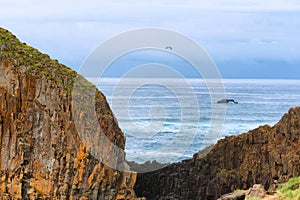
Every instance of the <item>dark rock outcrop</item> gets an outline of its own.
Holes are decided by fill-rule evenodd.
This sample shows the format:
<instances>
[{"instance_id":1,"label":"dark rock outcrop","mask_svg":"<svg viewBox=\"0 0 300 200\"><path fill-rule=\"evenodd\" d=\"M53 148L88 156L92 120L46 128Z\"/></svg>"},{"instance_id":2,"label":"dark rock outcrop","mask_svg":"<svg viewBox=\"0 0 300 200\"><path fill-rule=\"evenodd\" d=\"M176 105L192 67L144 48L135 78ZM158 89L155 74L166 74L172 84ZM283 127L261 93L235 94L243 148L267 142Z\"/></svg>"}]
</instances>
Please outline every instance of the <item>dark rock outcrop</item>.
<instances>
[{"instance_id":1,"label":"dark rock outcrop","mask_svg":"<svg viewBox=\"0 0 300 200\"><path fill-rule=\"evenodd\" d=\"M145 163L141 164L137 163L133 161L127 161L128 166L129 164L130 170L131 170L138 173L142 173L147 172L154 171L158 169L160 169L170 164L170 163L163 164L158 162L155 160L153 161L146 161Z\"/></svg>"},{"instance_id":2,"label":"dark rock outcrop","mask_svg":"<svg viewBox=\"0 0 300 200\"><path fill-rule=\"evenodd\" d=\"M74 79L77 78L91 88L97 89L72 70L43 54L37 50L22 43L6 30L0 28L0 199L7 199L120 199L134 199L135 195L133 189L136 174L127 172L120 172L104 164L91 154L79 137L77 128L89 131L90 122L84 119L88 113L80 112L72 113L72 90ZM108 138L112 144L124 150L125 138L116 121L103 94L96 90L95 98L98 121L96 128ZM98 150L119 165L126 167L124 151L119 152L118 157L111 157L112 145L101 143ZM81 121L81 127L76 127L74 120L77 116ZM101 142L101 138L95 133L92 140Z\"/></svg>"},{"instance_id":3,"label":"dark rock outcrop","mask_svg":"<svg viewBox=\"0 0 300 200\"><path fill-rule=\"evenodd\" d=\"M217 101L218 104L222 104L231 103L238 104L238 102L233 99L224 99Z\"/></svg>"},{"instance_id":4,"label":"dark rock outcrop","mask_svg":"<svg viewBox=\"0 0 300 200\"><path fill-rule=\"evenodd\" d=\"M179 163L172 164L162 169L152 172L138 174L135 190L138 196L145 196L148 200L169 199L180 199L184 200L189 199L216 199L222 195L229 193L237 189L247 189L256 184L262 184L267 191L272 186L274 182L286 182L290 177L300 176L300 107L290 109L282 118L279 122L272 127L267 125L262 126L247 133L236 136L227 137L218 141L207 155L200 152L194 155L192 159L183 161Z\"/></svg>"}]
</instances>

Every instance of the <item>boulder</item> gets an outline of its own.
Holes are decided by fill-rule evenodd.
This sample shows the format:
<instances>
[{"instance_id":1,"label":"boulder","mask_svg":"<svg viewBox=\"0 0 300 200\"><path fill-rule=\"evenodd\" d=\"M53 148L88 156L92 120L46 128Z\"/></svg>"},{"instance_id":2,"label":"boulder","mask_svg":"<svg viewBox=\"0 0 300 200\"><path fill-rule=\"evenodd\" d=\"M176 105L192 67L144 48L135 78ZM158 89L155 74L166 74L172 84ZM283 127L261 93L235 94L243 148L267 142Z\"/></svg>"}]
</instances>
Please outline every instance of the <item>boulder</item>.
<instances>
[{"instance_id":1,"label":"boulder","mask_svg":"<svg viewBox=\"0 0 300 200\"><path fill-rule=\"evenodd\" d=\"M266 192L263 185L259 184L255 184L254 186L253 184L253 187L249 189L248 196L251 197L260 198L264 198L266 193Z\"/></svg>"},{"instance_id":2,"label":"boulder","mask_svg":"<svg viewBox=\"0 0 300 200\"><path fill-rule=\"evenodd\" d=\"M245 193L241 192L235 192L237 193L232 193L226 194L221 196L218 200L244 200L245 198Z\"/></svg>"}]
</instances>

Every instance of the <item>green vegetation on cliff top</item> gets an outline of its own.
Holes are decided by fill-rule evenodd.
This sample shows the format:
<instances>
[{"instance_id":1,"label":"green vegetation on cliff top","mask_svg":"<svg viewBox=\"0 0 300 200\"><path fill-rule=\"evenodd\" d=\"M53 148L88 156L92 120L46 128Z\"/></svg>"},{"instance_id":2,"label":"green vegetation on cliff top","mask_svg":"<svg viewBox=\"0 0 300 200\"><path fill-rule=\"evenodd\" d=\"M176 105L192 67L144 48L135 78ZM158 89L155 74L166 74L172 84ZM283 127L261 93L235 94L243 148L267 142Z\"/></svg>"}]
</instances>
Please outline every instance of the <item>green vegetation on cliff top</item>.
<instances>
[{"instance_id":1,"label":"green vegetation on cliff top","mask_svg":"<svg viewBox=\"0 0 300 200\"><path fill-rule=\"evenodd\" d=\"M77 73L70 68L65 66L61 64L56 60L51 59L48 55L40 52L36 49L21 42L11 33L7 30L0 27L0 61L6 60L10 63L15 67L19 67L24 73L29 74L43 76L49 80L51 80L57 83L62 82L66 77L68 81L67 85L72 84L72 80Z\"/></svg>"},{"instance_id":2,"label":"green vegetation on cliff top","mask_svg":"<svg viewBox=\"0 0 300 200\"><path fill-rule=\"evenodd\" d=\"M96 108L96 112L101 116L100 108L101 102L106 101L104 96L96 87L96 86L87 81L85 78L70 68L60 63L56 60L51 59L48 55L40 52L36 49L21 42L11 33L7 30L0 27L0 65L4 61L8 61L11 65L13 70L17 71L17 73L22 73L26 75L33 76L42 79L46 79L50 82L52 86L58 87L63 89L63 94L70 94L81 103L83 108L89 107L89 101L82 101L81 99L85 96L93 95L97 90L95 101ZM107 112L111 113L111 109L107 109ZM74 91L73 89L75 84L76 90Z\"/></svg>"}]
</instances>

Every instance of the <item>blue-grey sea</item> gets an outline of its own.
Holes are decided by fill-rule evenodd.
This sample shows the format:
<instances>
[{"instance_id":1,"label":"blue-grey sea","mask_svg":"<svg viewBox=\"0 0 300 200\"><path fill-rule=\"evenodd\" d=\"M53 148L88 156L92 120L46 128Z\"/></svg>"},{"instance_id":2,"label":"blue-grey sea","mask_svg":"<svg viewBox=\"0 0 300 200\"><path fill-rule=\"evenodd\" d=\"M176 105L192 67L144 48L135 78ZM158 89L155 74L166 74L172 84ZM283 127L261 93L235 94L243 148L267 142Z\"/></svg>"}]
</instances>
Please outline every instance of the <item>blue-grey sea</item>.
<instances>
[{"instance_id":1,"label":"blue-grey sea","mask_svg":"<svg viewBox=\"0 0 300 200\"><path fill-rule=\"evenodd\" d=\"M224 86L226 98L234 99L239 104L217 104L216 101L211 99L211 91L204 80L200 79L186 79L189 84L188 89L175 79L167 79L163 81L156 79L128 79L124 80L107 78L101 80L98 87L107 97L107 99L118 121L121 128L126 136L126 160L135 161L140 163L150 160L156 160L163 163L179 161L185 159L190 158L197 152L207 146L213 144L219 139L227 136L240 134L264 124L274 125L289 108L300 105L300 80L268 80L232 79L226 79L222 80ZM212 110L212 108L216 110L215 114Z\"/></svg>"}]
</instances>

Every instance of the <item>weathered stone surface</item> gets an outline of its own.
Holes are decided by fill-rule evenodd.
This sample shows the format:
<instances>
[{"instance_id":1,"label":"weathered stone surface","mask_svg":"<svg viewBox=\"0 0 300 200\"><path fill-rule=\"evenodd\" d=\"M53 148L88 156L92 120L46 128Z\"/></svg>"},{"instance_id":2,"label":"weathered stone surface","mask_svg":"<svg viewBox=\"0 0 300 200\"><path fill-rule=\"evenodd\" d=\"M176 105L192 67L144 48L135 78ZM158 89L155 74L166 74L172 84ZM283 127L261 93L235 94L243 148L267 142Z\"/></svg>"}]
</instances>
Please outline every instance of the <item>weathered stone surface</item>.
<instances>
[{"instance_id":1,"label":"weathered stone surface","mask_svg":"<svg viewBox=\"0 0 300 200\"><path fill-rule=\"evenodd\" d=\"M242 192L238 192L236 193L232 193L226 194L221 196L218 200L244 200L246 195L244 195L246 194Z\"/></svg>"},{"instance_id":2,"label":"weathered stone surface","mask_svg":"<svg viewBox=\"0 0 300 200\"><path fill-rule=\"evenodd\" d=\"M262 184L267 191L270 187L274 187L274 182L286 182L290 177L300 176L300 107L291 108L288 113L284 115L280 121L272 127L267 125L258 128L241 135L228 137L219 141L213 146L208 154L200 152L194 155L192 159L173 164L159 170L152 172L138 174L137 182L135 188L137 195L144 196L149 200L165 199L171 195L176 197L168 199L217 199L223 194L229 193L237 189L241 189L245 190L251 187L255 184Z\"/></svg>"},{"instance_id":3,"label":"weathered stone surface","mask_svg":"<svg viewBox=\"0 0 300 200\"><path fill-rule=\"evenodd\" d=\"M263 185L259 184L255 184L254 186L253 184L253 187L249 189L248 196L251 197L260 198L264 198L266 193L266 192Z\"/></svg>"},{"instance_id":4,"label":"weathered stone surface","mask_svg":"<svg viewBox=\"0 0 300 200\"><path fill-rule=\"evenodd\" d=\"M78 76L75 72L34 49L21 43L9 32L0 28L0 153L0 193L1 199L108 199L134 199L135 195L132 189L136 178L136 174L117 171L98 161L83 144L78 135L78 128L88 131L90 126L87 114L83 112L73 114L72 109L72 86L74 78ZM98 122L96 128L99 132L104 133L111 143L124 150L125 138L116 121L103 94L97 90L95 97ZM93 147L117 164L126 166L124 151L119 152L118 157L112 157L110 145L103 143L99 134L92 133L94 141L101 145ZM80 127L75 127L74 120L77 116L81 121ZM81 82L88 84L82 77Z\"/></svg>"}]
</instances>

